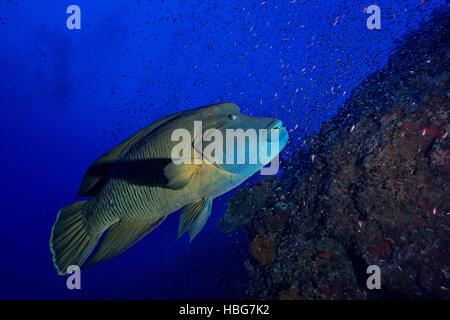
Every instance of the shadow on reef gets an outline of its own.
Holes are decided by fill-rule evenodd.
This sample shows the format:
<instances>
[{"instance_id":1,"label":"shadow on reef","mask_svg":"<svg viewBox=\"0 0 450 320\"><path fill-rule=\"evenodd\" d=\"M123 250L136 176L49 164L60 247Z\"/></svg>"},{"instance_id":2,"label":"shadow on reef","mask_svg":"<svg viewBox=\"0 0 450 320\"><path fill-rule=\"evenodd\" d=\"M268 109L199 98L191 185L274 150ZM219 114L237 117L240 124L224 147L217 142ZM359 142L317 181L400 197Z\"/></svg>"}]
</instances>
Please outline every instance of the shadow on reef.
<instances>
[{"instance_id":1,"label":"shadow on reef","mask_svg":"<svg viewBox=\"0 0 450 320\"><path fill-rule=\"evenodd\" d=\"M450 141L449 133L450 87L450 15L446 7L427 24L409 36L397 52L390 57L388 64L384 69L371 75L353 92L351 97L332 120L324 124L316 137L308 139L308 147L301 147L286 166L286 173L279 179L274 177L263 180L247 189L239 189L234 198L229 201L229 209L219 225L221 231L230 232L236 228L246 228L249 236L249 258L246 263L251 280L241 294L241 298L272 299L381 299L406 298L411 299L450 298L450 240L449 236L450 202L449 190L450 174ZM366 286L367 275L366 270L370 264L381 267L381 290L368 290Z\"/></svg>"}]
</instances>

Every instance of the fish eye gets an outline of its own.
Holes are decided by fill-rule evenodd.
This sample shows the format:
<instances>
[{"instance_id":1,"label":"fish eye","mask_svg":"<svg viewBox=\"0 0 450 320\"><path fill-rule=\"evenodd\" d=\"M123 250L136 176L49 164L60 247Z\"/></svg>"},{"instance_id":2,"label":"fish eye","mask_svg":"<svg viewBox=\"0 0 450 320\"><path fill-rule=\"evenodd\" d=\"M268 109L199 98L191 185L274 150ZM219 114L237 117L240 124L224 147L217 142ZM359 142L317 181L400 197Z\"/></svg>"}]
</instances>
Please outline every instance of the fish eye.
<instances>
[{"instance_id":1,"label":"fish eye","mask_svg":"<svg viewBox=\"0 0 450 320\"><path fill-rule=\"evenodd\" d=\"M236 118L237 118L235 114L230 114L229 117L231 120L236 120Z\"/></svg>"}]
</instances>

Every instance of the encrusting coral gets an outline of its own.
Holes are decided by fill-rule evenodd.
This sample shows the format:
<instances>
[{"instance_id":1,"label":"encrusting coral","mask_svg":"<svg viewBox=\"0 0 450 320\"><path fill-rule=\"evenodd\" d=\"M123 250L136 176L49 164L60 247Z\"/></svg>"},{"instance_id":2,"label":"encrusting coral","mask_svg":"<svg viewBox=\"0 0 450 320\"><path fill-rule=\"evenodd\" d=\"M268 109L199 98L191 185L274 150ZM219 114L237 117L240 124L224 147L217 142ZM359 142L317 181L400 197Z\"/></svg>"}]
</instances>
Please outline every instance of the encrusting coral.
<instances>
[{"instance_id":1,"label":"encrusting coral","mask_svg":"<svg viewBox=\"0 0 450 320\"><path fill-rule=\"evenodd\" d=\"M447 11L437 16L428 24L410 35L382 70L371 75L356 89L340 111L332 120L323 124L318 135L308 140L308 146L299 148L296 155L287 161L287 172L280 178L265 179L248 189L240 189L229 203L229 209L220 224L222 231L229 232L237 227L246 229L250 240L251 256L246 264L251 277L243 297L262 299L313 299L450 298L450 195L450 142L449 133L450 99L450 16ZM368 290L366 283L368 265L379 265L382 274L381 290Z\"/></svg>"}]
</instances>

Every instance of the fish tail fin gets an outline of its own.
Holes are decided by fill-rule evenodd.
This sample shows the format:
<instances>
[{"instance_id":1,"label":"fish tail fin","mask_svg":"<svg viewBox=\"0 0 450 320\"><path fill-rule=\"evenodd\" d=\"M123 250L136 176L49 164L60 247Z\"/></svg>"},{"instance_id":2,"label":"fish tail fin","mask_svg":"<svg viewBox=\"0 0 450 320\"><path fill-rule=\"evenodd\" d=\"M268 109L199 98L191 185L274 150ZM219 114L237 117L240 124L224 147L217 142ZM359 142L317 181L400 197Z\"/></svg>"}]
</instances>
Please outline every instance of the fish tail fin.
<instances>
[{"instance_id":1,"label":"fish tail fin","mask_svg":"<svg viewBox=\"0 0 450 320\"><path fill-rule=\"evenodd\" d=\"M53 263L59 275L65 275L69 265L76 265L80 266L87 258L96 245L101 235L91 235L87 233L84 224L84 220L82 212L83 207L88 200L82 200L69 205L61 209L58 213L56 221L52 229L50 241L50 248L53 258Z\"/></svg>"}]
</instances>

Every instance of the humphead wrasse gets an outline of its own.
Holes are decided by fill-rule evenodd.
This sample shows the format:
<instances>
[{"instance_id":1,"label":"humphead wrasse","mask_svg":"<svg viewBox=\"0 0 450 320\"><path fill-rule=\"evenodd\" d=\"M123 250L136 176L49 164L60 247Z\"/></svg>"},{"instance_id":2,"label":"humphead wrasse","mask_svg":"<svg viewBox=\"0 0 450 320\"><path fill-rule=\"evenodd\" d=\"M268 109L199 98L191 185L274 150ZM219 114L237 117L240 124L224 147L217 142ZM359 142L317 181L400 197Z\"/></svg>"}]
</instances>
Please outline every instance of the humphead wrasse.
<instances>
[{"instance_id":1,"label":"humphead wrasse","mask_svg":"<svg viewBox=\"0 0 450 320\"><path fill-rule=\"evenodd\" d=\"M144 128L96 160L88 169L82 181L77 196L91 198L73 203L60 210L52 230L50 245L55 267L59 275L65 275L68 266L76 265L85 267L105 261L123 252L159 225L170 214L182 208L178 233L179 237L187 231L192 240L204 226L211 212L213 199L239 185L263 167L268 162L221 163L207 158L195 145L194 121L201 121L203 133L209 129L215 129L224 135L232 129L251 129L268 132L267 138L258 140L258 147L265 147L269 152L269 161L276 156L286 145L289 135L278 119L244 116L235 104L225 103L174 113ZM192 140L188 144L192 155L200 155L200 162L175 164L171 151L179 142L173 141L172 134L178 128L186 128L191 134ZM277 150L271 152L272 135L277 137ZM224 143L223 150L223 158L231 152ZM246 153L254 152L247 142L244 146ZM233 152L240 151L235 147ZM104 233L102 240L97 244Z\"/></svg>"}]
</instances>

